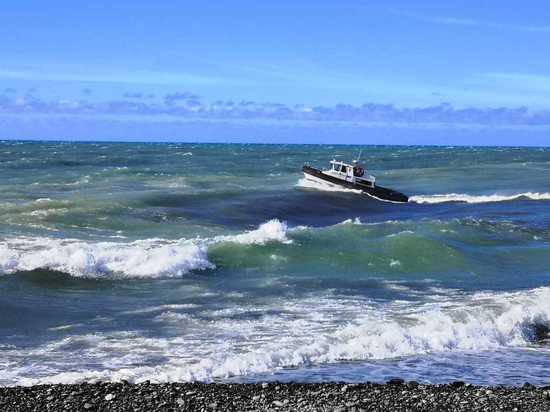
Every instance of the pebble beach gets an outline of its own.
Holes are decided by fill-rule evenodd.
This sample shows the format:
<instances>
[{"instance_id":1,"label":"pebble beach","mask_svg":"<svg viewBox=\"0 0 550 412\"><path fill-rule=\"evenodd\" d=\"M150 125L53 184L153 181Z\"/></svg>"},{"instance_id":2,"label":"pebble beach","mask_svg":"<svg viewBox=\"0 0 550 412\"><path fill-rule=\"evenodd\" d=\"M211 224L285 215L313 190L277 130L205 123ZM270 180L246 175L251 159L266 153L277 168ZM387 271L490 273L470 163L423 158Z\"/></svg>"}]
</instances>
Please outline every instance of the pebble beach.
<instances>
[{"instance_id":1,"label":"pebble beach","mask_svg":"<svg viewBox=\"0 0 550 412\"><path fill-rule=\"evenodd\" d=\"M550 411L550 387L536 387L527 383L521 387L483 387L457 382L441 385L427 385L395 379L383 384L368 383L360 384L330 383L318 384L286 383L228 384L178 383L163 384L101 383L65 385L40 385L29 387L6 387L0 389L0 410L5 411L168 411L343 411L462 411Z\"/></svg>"}]
</instances>

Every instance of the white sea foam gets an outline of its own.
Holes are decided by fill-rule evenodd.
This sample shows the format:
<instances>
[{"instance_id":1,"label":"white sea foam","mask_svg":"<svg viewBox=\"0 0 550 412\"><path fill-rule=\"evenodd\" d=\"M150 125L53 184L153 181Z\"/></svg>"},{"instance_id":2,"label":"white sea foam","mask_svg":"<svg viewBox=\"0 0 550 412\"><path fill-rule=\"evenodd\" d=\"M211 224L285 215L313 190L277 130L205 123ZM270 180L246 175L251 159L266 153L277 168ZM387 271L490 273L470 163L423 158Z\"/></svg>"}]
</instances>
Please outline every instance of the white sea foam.
<instances>
[{"instance_id":1,"label":"white sea foam","mask_svg":"<svg viewBox=\"0 0 550 412\"><path fill-rule=\"evenodd\" d=\"M75 323L77 324L70 324L62 325L54 327L48 328L48 330L53 331L59 331L71 329L76 327L80 327L84 326L84 325L80 323Z\"/></svg>"},{"instance_id":2,"label":"white sea foam","mask_svg":"<svg viewBox=\"0 0 550 412\"><path fill-rule=\"evenodd\" d=\"M153 321L162 322L178 322L180 323L184 321L193 321L194 319L191 315L183 313L177 313L169 311L165 312L163 312L155 317Z\"/></svg>"},{"instance_id":3,"label":"white sea foam","mask_svg":"<svg viewBox=\"0 0 550 412\"><path fill-rule=\"evenodd\" d=\"M346 225L350 224L355 225L362 225L361 219L358 217L353 218L355 219L347 219L337 224L338 225Z\"/></svg>"},{"instance_id":4,"label":"white sea foam","mask_svg":"<svg viewBox=\"0 0 550 412\"><path fill-rule=\"evenodd\" d=\"M235 235L218 236L213 239L214 242L232 242L242 244L251 244L262 245L271 242L291 243L292 242L287 236L288 229L287 224L276 219L273 219L260 225L257 229Z\"/></svg>"},{"instance_id":5,"label":"white sea foam","mask_svg":"<svg viewBox=\"0 0 550 412\"><path fill-rule=\"evenodd\" d=\"M182 310L198 308L200 305L192 304L166 304L164 305L154 306L148 307L144 307L139 309L124 311L123 314L145 314L155 312L163 312L169 310Z\"/></svg>"},{"instance_id":6,"label":"white sea foam","mask_svg":"<svg viewBox=\"0 0 550 412\"><path fill-rule=\"evenodd\" d=\"M0 244L0 273L10 273L14 271L18 264L18 257L16 252L12 250L5 244Z\"/></svg>"},{"instance_id":7,"label":"white sea foam","mask_svg":"<svg viewBox=\"0 0 550 412\"><path fill-rule=\"evenodd\" d=\"M65 186L79 186L84 184L88 184L90 181L90 176L88 175L85 176L75 181L70 183L66 183Z\"/></svg>"},{"instance_id":8,"label":"white sea foam","mask_svg":"<svg viewBox=\"0 0 550 412\"><path fill-rule=\"evenodd\" d=\"M69 208L53 208L51 209L42 209L34 210L30 212L24 214L31 216L40 218L44 218L53 215L60 215L65 214L69 212Z\"/></svg>"},{"instance_id":9,"label":"white sea foam","mask_svg":"<svg viewBox=\"0 0 550 412\"><path fill-rule=\"evenodd\" d=\"M336 192L344 192L360 194L362 193L361 190L344 188L340 186L331 184L327 182L323 182L315 180L316 181L306 178L301 178L295 186L298 187L325 191Z\"/></svg>"},{"instance_id":10,"label":"white sea foam","mask_svg":"<svg viewBox=\"0 0 550 412\"><path fill-rule=\"evenodd\" d=\"M168 242L153 239L128 243L103 242L91 243L75 240L63 240L48 238L18 238L5 241L0 245L0 271L4 273L11 273L19 271L27 271L41 268L63 272L78 277L120 277L147 278L180 276L192 270L201 270L214 267L207 259L207 247L184 241Z\"/></svg>"},{"instance_id":11,"label":"white sea foam","mask_svg":"<svg viewBox=\"0 0 550 412\"><path fill-rule=\"evenodd\" d=\"M285 299L285 311L271 314L282 302L274 301L260 307L248 308L253 312L263 309L265 314L258 318L237 317L247 311L242 308L220 310L207 314L206 319L186 313L168 312L153 315L152 322L163 322L181 332L176 336L150 338L137 332L110 332L67 336L58 341L32 349L25 348L25 362L0 368L0 385L50 383L68 383L96 380L116 380L125 379L138 382L148 380L155 382L200 380L207 381L231 376L270 372L283 368L351 360L386 359L405 356L449 352L493 350L514 347L526 347L533 342L535 324L550 326L550 288L539 288L517 293L491 293L452 297L445 301L432 301L419 306L407 302L395 302L389 306L375 306L366 300L347 298L307 298L293 301ZM3 351L5 361L18 356L20 350L14 348ZM73 354L70 365L65 363L62 354L69 351ZM162 353L163 357L151 362L150 353ZM186 326L178 330L178 322Z\"/></svg>"},{"instance_id":12,"label":"white sea foam","mask_svg":"<svg viewBox=\"0 0 550 412\"><path fill-rule=\"evenodd\" d=\"M479 203L510 201L519 199L542 200L550 200L550 193L527 192L518 194L506 195L493 194L491 195L475 195L451 193L452 194L445 194L425 195L411 196L409 199L410 202L430 204L452 202L462 202L474 204Z\"/></svg>"},{"instance_id":13,"label":"white sea foam","mask_svg":"<svg viewBox=\"0 0 550 412\"><path fill-rule=\"evenodd\" d=\"M260 225L257 229L234 235L227 235L206 239L181 239L177 240L149 239L130 242L89 242L73 239L62 239L42 237L34 238L23 237L19 238L11 238L0 241L0 274L9 274L21 271L28 271L41 268L63 272L76 277L115 278L154 278L179 277L191 271L215 268L208 260L208 245L226 242L253 245L263 245L269 242L291 243L287 236L287 224L274 219Z\"/></svg>"}]
</instances>

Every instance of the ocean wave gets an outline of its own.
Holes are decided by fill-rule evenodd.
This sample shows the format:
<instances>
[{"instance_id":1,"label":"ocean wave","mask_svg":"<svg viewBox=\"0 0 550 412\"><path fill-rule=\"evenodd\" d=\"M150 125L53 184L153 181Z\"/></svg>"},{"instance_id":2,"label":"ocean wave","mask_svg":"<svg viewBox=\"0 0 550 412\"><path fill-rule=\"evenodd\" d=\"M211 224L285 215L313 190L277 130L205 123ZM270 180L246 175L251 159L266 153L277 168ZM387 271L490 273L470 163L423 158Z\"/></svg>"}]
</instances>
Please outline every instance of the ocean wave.
<instances>
[{"instance_id":1,"label":"ocean wave","mask_svg":"<svg viewBox=\"0 0 550 412\"><path fill-rule=\"evenodd\" d=\"M0 273L8 274L23 271L29 271L39 269L46 269L66 273L76 277L106 278L117 277L142 278L175 277L180 276L194 270L202 270L214 267L207 259L207 250L205 246L183 241L168 243L156 240L148 240L125 243L106 242L90 243L74 240L63 240L47 238L19 238L5 241L0 246Z\"/></svg>"},{"instance_id":2,"label":"ocean wave","mask_svg":"<svg viewBox=\"0 0 550 412\"><path fill-rule=\"evenodd\" d=\"M179 321L190 329L188 335L152 338L133 332L123 332L68 336L54 343L25 352L30 359L36 356L46 359L51 356L58 361L60 352L76 350L78 363L70 366L71 373L65 370L67 365L44 361L40 363L50 366L48 370L32 370L33 376L23 367L9 369L0 381L4 384L71 383L94 380L117 380L165 382L172 381L210 381L221 378L274 372L283 368L351 361L370 360L453 352L494 350L527 347L537 342L550 326L550 288L544 287L516 293L482 293L452 297L444 301L432 301L419 306L396 302L388 306L376 306L364 300L313 298L285 302L285 312L265 315L254 319L246 318L240 319L227 310L203 320L188 313L169 312L152 314L152 322L164 322L175 327ZM164 359L153 365L147 362L149 352L154 350L162 351ZM196 344L203 334L218 339L205 339L201 345ZM94 356L94 362L87 362L90 356Z\"/></svg>"},{"instance_id":3,"label":"ocean wave","mask_svg":"<svg viewBox=\"0 0 550 412\"><path fill-rule=\"evenodd\" d=\"M276 219L273 219L260 225L257 229L235 235L216 236L212 241L216 243L223 242L232 242L241 244L256 245L262 245L274 241L284 243L290 243L293 241L287 238L287 233L288 229L287 224Z\"/></svg>"},{"instance_id":4,"label":"ocean wave","mask_svg":"<svg viewBox=\"0 0 550 412\"><path fill-rule=\"evenodd\" d=\"M466 273L474 268L468 260L471 246L478 246L478 240L497 233L502 234L502 245L514 241L518 246L537 240L548 240L548 229L526 227L509 222L495 222L470 218L443 220L400 221L362 222L359 217L324 227L298 226L289 228L286 222L275 219L260 224L257 228L239 233L173 240L159 238L136 241L117 239L101 242L45 237L21 237L0 239L0 275L39 269L58 271L79 277L114 278L150 278L179 277L190 272L219 267L244 269L253 266L291 265L299 261L303 264L312 264L329 241L333 246L332 251L335 264L352 267L365 274L383 274L399 272L416 273L439 277L443 273ZM529 254L523 247L507 251L508 258L527 259ZM499 249L492 249L487 259L498 259L501 253ZM266 251L262 246L273 243L281 246ZM352 238L353 248L346 246ZM501 241L491 240L496 245Z\"/></svg>"},{"instance_id":5,"label":"ocean wave","mask_svg":"<svg viewBox=\"0 0 550 412\"><path fill-rule=\"evenodd\" d=\"M290 332L279 335L280 339L273 339L266 345L260 345L244 353L218 354L213 353L197 365L191 365L173 370L168 366L165 371L167 375L160 374L161 381L174 374L183 380L209 380L239 375L268 372L287 367L299 367L305 365L331 363L347 360L387 359L396 357L440 352L496 349L506 347L524 347L535 342L538 329L550 327L550 307L546 304L550 298L550 288L542 288L527 292L500 295L484 294L475 295L462 302L453 302L456 306L448 310L449 302L437 303L414 313L408 313L402 308L393 308L406 313L406 317L395 313L383 313L367 309L368 315L337 329L331 333L324 333L323 329L314 330L327 319L322 315L317 321L299 319L289 322ZM245 328L243 335L255 335L256 329L248 320L241 325L233 321L215 325L238 330L241 326ZM265 325L268 321L282 328L287 322L270 316L257 323ZM174 322L175 316L165 315L167 322ZM306 333L313 333L312 338L305 337ZM309 308L315 312L320 308ZM189 322L186 317L181 321Z\"/></svg>"},{"instance_id":6,"label":"ocean wave","mask_svg":"<svg viewBox=\"0 0 550 412\"><path fill-rule=\"evenodd\" d=\"M487 195L475 195L451 193L452 194L443 194L410 196L409 200L411 202L427 204L432 204L452 202L460 202L474 204L480 203L499 202L516 200L520 199L539 200L550 200L550 193L527 192L511 195L501 195L497 194Z\"/></svg>"},{"instance_id":7,"label":"ocean wave","mask_svg":"<svg viewBox=\"0 0 550 412\"><path fill-rule=\"evenodd\" d=\"M43 269L62 272L76 277L97 278L156 278L179 277L192 271L210 269L215 267L208 259L208 249L209 245L227 242L249 245L264 245L269 242L292 243L286 236L288 229L286 223L274 219L260 225L257 229L234 235L227 235L206 239L181 239L172 241L163 239L147 239L128 243L116 242L89 242L73 239L59 239L42 237L34 238L13 238L0 241L0 274L11 274L16 272Z\"/></svg>"}]
</instances>

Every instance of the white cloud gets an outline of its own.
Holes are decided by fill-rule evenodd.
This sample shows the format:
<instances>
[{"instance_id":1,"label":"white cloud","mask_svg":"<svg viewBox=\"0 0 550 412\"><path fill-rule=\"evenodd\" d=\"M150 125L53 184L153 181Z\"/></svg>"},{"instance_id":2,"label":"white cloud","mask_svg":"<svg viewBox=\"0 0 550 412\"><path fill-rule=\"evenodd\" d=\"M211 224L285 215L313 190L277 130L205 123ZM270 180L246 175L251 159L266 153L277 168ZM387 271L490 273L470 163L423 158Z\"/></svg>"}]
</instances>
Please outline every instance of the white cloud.
<instances>
[{"instance_id":1,"label":"white cloud","mask_svg":"<svg viewBox=\"0 0 550 412\"><path fill-rule=\"evenodd\" d=\"M485 125L495 126L504 125L550 125L550 110L531 110L526 107L469 107L459 108L447 103L429 106L421 106L399 107L391 104L369 103L360 105L340 104L331 106L289 105L277 103L242 101L244 102L220 101L212 103L195 100L183 100L181 104L175 104L169 99L158 102L152 102L129 100L114 100L98 101L57 99L47 100L31 96L19 97L0 95L0 113L25 116L33 114L51 116L63 115L80 116L110 116L121 118L136 116L142 119L202 120L215 121L226 120L239 121L308 122L317 124L335 122L343 122L349 124L383 124L390 125L432 124ZM188 98L199 98L195 94L188 92L181 92L167 95Z\"/></svg>"}]
</instances>

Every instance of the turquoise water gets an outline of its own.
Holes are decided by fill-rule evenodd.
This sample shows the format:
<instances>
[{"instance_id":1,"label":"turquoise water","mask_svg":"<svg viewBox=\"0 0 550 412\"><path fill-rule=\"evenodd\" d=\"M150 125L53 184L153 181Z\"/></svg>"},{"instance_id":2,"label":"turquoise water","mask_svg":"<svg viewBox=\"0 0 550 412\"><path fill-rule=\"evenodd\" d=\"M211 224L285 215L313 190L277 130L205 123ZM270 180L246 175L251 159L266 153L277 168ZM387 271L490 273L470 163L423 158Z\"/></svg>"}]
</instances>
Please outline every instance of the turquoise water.
<instances>
[{"instance_id":1,"label":"turquoise water","mask_svg":"<svg viewBox=\"0 0 550 412\"><path fill-rule=\"evenodd\" d=\"M360 150L355 146L141 144L2 142L0 152L0 385L106 380L155 381L221 380L382 381L395 376L427 382L444 382L457 379L484 384L549 383L550 352L547 340L550 312L550 148L363 147L362 159L380 184L412 196L408 204L389 204L352 191L338 191L305 181L300 170L304 161L322 167L333 157L352 160Z\"/></svg>"}]
</instances>

